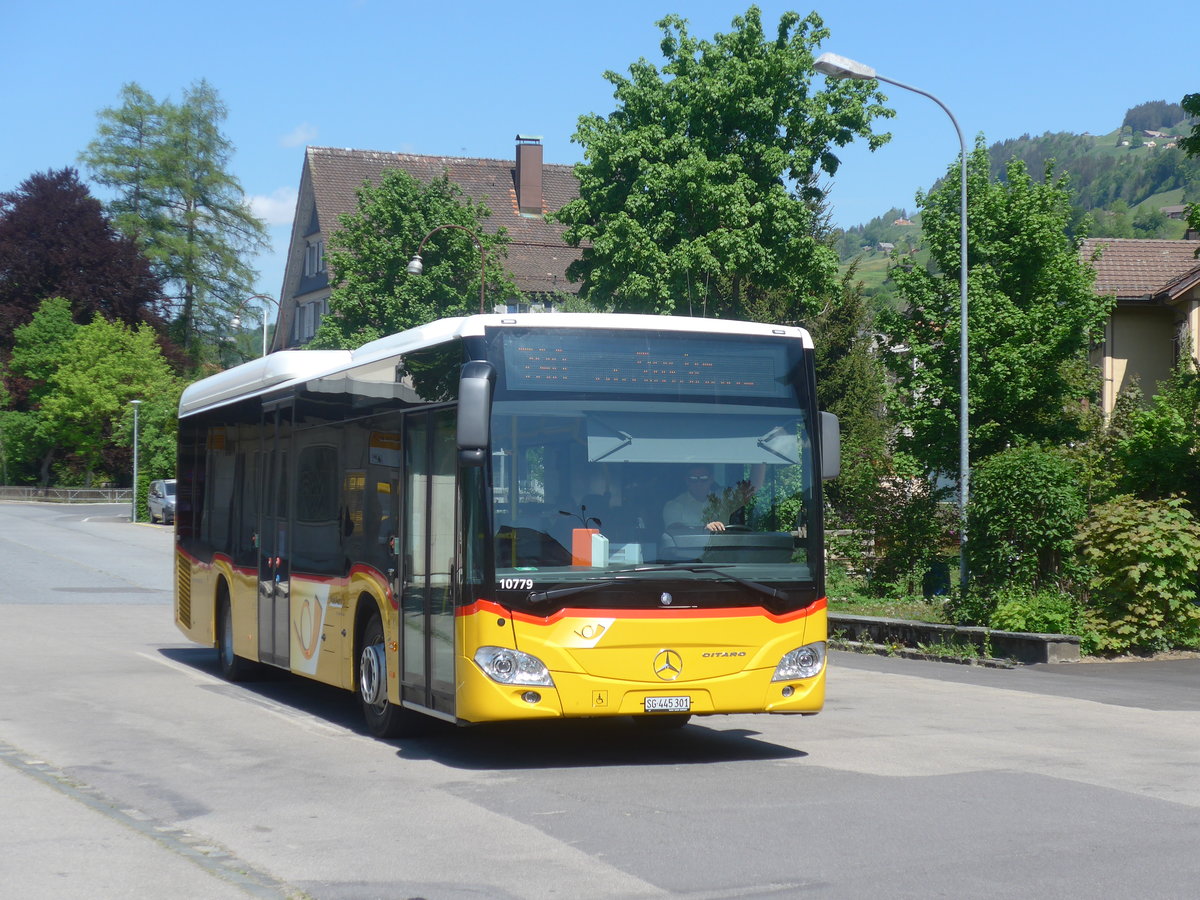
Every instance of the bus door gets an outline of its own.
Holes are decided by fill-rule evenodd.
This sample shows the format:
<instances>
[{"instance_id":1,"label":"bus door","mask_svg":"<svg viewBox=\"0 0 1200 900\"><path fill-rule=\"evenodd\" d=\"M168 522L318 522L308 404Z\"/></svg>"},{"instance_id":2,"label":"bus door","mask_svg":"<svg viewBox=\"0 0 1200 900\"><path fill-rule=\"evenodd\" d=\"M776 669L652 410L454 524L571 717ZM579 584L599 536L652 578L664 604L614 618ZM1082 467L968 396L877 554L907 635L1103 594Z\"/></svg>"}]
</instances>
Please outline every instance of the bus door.
<instances>
[{"instance_id":1,"label":"bus door","mask_svg":"<svg viewBox=\"0 0 1200 900\"><path fill-rule=\"evenodd\" d=\"M404 485L402 510L401 613L401 700L450 716L454 716L455 660L454 646L457 556L455 411L451 408L406 416Z\"/></svg>"},{"instance_id":2,"label":"bus door","mask_svg":"<svg viewBox=\"0 0 1200 900\"><path fill-rule=\"evenodd\" d=\"M264 408L263 435L263 468L262 501L259 507L258 612L259 657L261 661L288 668L290 661L290 644L289 633L290 601L289 454L293 412L290 399Z\"/></svg>"}]
</instances>

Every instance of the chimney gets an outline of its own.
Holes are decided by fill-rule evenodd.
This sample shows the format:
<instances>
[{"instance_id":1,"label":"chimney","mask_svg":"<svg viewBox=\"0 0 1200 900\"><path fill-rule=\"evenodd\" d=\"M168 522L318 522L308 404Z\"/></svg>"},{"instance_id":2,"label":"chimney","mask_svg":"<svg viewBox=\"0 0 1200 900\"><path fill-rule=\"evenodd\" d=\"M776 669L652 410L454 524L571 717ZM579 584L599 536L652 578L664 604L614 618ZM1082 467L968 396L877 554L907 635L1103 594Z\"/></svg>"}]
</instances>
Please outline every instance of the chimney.
<instances>
[{"instance_id":1,"label":"chimney","mask_svg":"<svg viewBox=\"0 0 1200 900\"><path fill-rule=\"evenodd\" d=\"M520 214L543 215L542 165L543 153L540 136L525 135L517 134L516 139L516 189L518 207Z\"/></svg>"}]
</instances>

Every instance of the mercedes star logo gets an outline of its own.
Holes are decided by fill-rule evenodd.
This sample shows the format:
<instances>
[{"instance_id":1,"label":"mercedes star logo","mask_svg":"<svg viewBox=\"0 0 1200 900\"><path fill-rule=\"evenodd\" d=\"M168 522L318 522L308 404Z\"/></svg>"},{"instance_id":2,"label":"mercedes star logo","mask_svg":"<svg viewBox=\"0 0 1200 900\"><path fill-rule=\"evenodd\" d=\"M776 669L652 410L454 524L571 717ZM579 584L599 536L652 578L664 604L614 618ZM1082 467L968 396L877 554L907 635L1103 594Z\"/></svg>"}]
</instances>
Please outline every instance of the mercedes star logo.
<instances>
[{"instance_id":1,"label":"mercedes star logo","mask_svg":"<svg viewBox=\"0 0 1200 900\"><path fill-rule=\"evenodd\" d=\"M658 653L654 660L654 672L662 681L674 681L681 675L683 662L680 655L675 651L667 649Z\"/></svg>"}]
</instances>

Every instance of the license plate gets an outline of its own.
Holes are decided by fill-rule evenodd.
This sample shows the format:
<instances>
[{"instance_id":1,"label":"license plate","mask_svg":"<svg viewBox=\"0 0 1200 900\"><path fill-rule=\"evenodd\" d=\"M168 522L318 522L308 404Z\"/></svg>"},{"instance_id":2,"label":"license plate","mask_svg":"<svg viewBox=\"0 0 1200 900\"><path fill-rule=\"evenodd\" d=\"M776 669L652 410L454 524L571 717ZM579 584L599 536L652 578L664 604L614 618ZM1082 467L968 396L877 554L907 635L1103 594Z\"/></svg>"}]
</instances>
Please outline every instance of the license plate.
<instances>
[{"instance_id":1,"label":"license plate","mask_svg":"<svg viewBox=\"0 0 1200 900\"><path fill-rule=\"evenodd\" d=\"M690 696L655 696L644 698L644 711L649 712L690 712Z\"/></svg>"}]
</instances>

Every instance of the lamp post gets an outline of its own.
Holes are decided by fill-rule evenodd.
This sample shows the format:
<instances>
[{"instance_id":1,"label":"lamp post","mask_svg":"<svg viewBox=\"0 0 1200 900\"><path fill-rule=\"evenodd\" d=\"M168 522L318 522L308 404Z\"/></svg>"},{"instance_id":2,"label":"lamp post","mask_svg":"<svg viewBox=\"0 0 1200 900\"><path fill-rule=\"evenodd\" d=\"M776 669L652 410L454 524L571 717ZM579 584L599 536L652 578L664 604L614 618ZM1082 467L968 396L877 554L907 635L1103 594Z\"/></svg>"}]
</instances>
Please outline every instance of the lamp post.
<instances>
[{"instance_id":1,"label":"lamp post","mask_svg":"<svg viewBox=\"0 0 1200 900\"><path fill-rule=\"evenodd\" d=\"M133 480L131 511L131 522L136 523L138 519L137 507L138 503L138 438L139 424L138 413L141 400L129 400L134 412L133 435L133 464L132 468Z\"/></svg>"},{"instance_id":2,"label":"lamp post","mask_svg":"<svg viewBox=\"0 0 1200 900\"><path fill-rule=\"evenodd\" d=\"M439 231L446 229L454 229L463 231L474 241L481 255L481 276L479 306L479 311L482 315L485 311L485 286L486 252L480 239L472 230L463 226L454 224L446 224L434 228L423 237L414 256L406 268L406 273L412 275L423 275L423 264L421 253L428 239Z\"/></svg>"},{"instance_id":3,"label":"lamp post","mask_svg":"<svg viewBox=\"0 0 1200 900\"><path fill-rule=\"evenodd\" d=\"M279 303L274 299L266 295L253 295L243 300L231 320L230 324L235 329L241 328L241 318L240 313L247 303L253 300L263 300L275 305L277 312L277 318L279 311ZM262 351L263 358L267 355L267 330L268 322L265 310L263 316Z\"/></svg>"},{"instance_id":4,"label":"lamp post","mask_svg":"<svg viewBox=\"0 0 1200 900\"><path fill-rule=\"evenodd\" d=\"M936 96L918 88L880 75L872 68L854 60L831 53L824 53L814 62L814 68L829 77L859 80L879 80L932 99L949 117L956 131L960 145L960 398L959 462L960 466L960 588L965 592L968 580L967 545L967 509L969 497L969 412L968 389L968 278L967 227L967 148L959 123L949 108Z\"/></svg>"}]
</instances>

